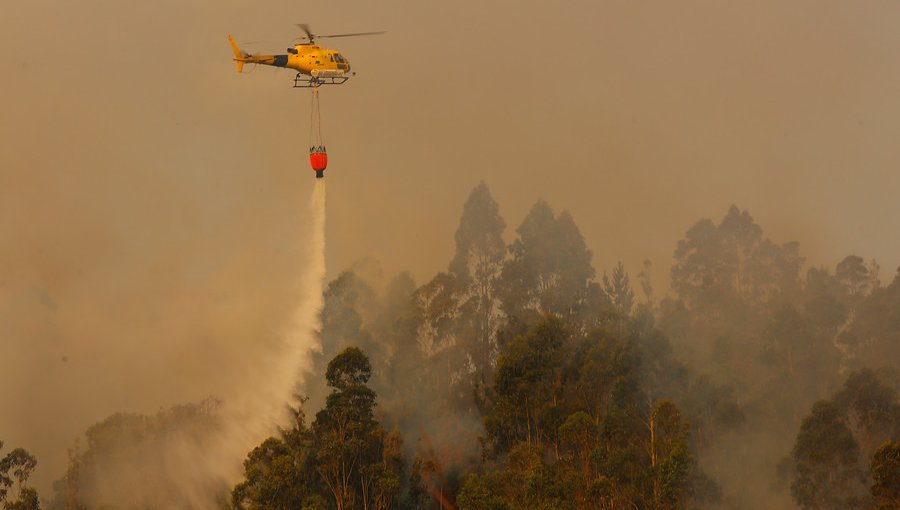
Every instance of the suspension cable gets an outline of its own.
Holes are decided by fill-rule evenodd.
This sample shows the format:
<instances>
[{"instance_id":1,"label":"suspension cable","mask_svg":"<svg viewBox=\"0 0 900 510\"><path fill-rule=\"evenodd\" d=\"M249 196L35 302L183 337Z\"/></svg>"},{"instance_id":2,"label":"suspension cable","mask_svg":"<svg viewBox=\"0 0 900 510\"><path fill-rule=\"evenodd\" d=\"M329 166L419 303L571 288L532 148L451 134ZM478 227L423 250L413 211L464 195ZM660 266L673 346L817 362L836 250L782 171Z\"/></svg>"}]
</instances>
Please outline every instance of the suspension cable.
<instances>
[{"instance_id":1,"label":"suspension cable","mask_svg":"<svg viewBox=\"0 0 900 510\"><path fill-rule=\"evenodd\" d=\"M314 151L316 146L315 131L315 124L316 113L315 109L316 105L315 96L315 89L311 89L310 100L310 116L309 133L309 137L310 151Z\"/></svg>"},{"instance_id":2,"label":"suspension cable","mask_svg":"<svg viewBox=\"0 0 900 510\"><path fill-rule=\"evenodd\" d=\"M321 121L321 111L318 91L318 87L312 87L311 90L310 117L310 149L315 151L324 150L324 146L323 139Z\"/></svg>"}]
</instances>

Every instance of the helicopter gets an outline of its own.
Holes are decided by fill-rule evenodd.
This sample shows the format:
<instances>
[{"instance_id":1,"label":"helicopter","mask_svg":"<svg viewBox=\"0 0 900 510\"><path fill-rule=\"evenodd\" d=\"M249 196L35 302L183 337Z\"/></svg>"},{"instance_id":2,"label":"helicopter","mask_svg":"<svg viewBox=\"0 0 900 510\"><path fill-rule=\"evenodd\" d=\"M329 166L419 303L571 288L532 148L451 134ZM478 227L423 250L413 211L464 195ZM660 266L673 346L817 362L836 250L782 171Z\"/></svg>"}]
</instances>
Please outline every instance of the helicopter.
<instances>
[{"instance_id":1,"label":"helicopter","mask_svg":"<svg viewBox=\"0 0 900 510\"><path fill-rule=\"evenodd\" d=\"M275 55L255 55L241 51L232 37L228 34L228 40L232 48L237 72L242 72L244 64L258 64L293 69L298 71L294 81L294 88L303 87L316 88L321 85L339 85L344 83L356 73L351 73L349 61L338 51L321 47L315 43L317 39L359 36L379 35L385 33L384 31L323 35L313 34L307 24L296 25L307 35L297 38L304 41L286 49L287 54Z\"/></svg>"}]
</instances>

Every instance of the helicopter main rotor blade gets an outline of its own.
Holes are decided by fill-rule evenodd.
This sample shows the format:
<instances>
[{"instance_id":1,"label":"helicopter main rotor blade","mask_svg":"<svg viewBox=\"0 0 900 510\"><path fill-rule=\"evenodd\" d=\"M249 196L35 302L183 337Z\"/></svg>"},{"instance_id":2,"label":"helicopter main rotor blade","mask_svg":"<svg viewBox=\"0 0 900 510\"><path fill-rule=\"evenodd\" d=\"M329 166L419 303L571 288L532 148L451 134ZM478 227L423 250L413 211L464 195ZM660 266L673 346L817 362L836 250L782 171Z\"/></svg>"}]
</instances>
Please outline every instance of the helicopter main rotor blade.
<instances>
[{"instance_id":1,"label":"helicopter main rotor blade","mask_svg":"<svg viewBox=\"0 0 900 510\"><path fill-rule=\"evenodd\" d=\"M334 34L324 35L319 35L312 33L308 24L302 23L295 25L298 27L307 35L299 37L296 40L306 40L313 42L319 38L335 38L342 37L365 36L386 34L386 31L361 32L355 33Z\"/></svg>"},{"instance_id":2,"label":"helicopter main rotor blade","mask_svg":"<svg viewBox=\"0 0 900 510\"><path fill-rule=\"evenodd\" d=\"M378 31L374 32L370 32L352 33L342 34L322 35L318 35L315 37L322 38L330 38L345 37L362 36L379 35L387 33L386 31Z\"/></svg>"}]
</instances>

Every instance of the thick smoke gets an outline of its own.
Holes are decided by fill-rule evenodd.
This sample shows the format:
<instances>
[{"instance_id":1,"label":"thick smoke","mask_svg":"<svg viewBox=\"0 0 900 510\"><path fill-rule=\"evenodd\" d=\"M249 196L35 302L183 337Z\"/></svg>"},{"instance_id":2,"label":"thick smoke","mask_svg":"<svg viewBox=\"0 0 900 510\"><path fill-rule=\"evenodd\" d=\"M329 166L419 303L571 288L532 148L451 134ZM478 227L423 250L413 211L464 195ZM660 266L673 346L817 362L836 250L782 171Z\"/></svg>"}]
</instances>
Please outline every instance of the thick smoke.
<instances>
[{"instance_id":1,"label":"thick smoke","mask_svg":"<svg viewBox=\"0 0 900 510\"><path fill-rule=\"evenodd\" d=\"M88 458L90 471L81 475L91 477L83 483L83 498L94 506L117 508L136 507L159 508L217 508L241 474L241 461L254 446L290 423L289 406L293 405L303 373L310 369L310 351L315 348L323 300L322 286L325 275L325 182L317 179L306 215L296 219L298 224L308 221L310 229L302 234L307 238L301 257L304 263L295 309L283 331L277 334L271 343L262 344L254 359L247 359L256 375L221 396L221 405L213 398L196 405L180 406L151 417L124 420L118 422L112 418L105 423L123 423L125 429L146 431L146 437L136 437L118 444L122 449L111 455Z\"/></svg>"},{"instance_id":2,"label":"thick smoke","mask_svg":"<svg viewBox=\"0 0 900 510\"><path fill-rule=\"evenodd\" d=\"M97 422L86 430L86 440L74 441L49 435L13 434L12 441L37 453L51 467L43 473L58 480L63 473L51 449L63 455L70 446L69 488L56 494L73 494L92 507L125 508L216 508L241 475L241 461L254 446L291 422L289 407L294 404L304 372L310 369L310 352L318 349L316 337L323 300L322 287L325 276L325 183L318 179L307 208L300 208L288 219L294 226L294 239L283 240L286 246L300 246L287 251L301 269L294 274L289 267L281 266L287 275L296 274L298 281L284 283L287 292L268 287L286 302L284 314L235 304L228 307L241 317L255 311L276 324L253 332L227 331L233 318L215 313L212 321L223 323L203 332L216 337L189 347L178 342L202 339L205 335L175 337L175 343L167 339L163 328L155 344L129 344L145 358L119 357L119 367L104 368L112 374L98 373L120 344L98 344L99 354L85 348L62 350L62 359L47 361L54 346L44 346L45 353L22 347L20 356L42 357L44 364L58 364L56 369L23 386L25 394L42 395L48 382L64 395L85 395L85 383L96 377L113 375L134 399L169 397L170 401L159 404L166 409L154 414L139 402L109 410L93 419ZM73 318L66 312L67 302L48 306L48 323L63 331L71 331ZM198 303L196 311L179 320L193 328L199 327L192 319L211 313ZM13 419L41 411L19 402ZM183 371L218 375L204 385ZM115 331L119 328L113 316L96 328ZM186 384L179 393L164 390L173 380ZM197 399L198 388L206 388L215 398ZM47 292L42 300L52 304L58 289ZM28 328L29 324L10 319L8 327ZM75 384L64 385L73 372L81 376ZM102 389L104 396L117 391L113 387ZM4 367L16 357L0 359ZM193 399L196 404L174 405ZM18 430L7 423L6 432ZM130 310L128 303L115 309ZM47 501L54 495L45 489ZM269 273L260 267L261 278ZM205 358L199 351L210 349ZM167 310L174 314L178 307Z\"/></svg>"}]
</instances>

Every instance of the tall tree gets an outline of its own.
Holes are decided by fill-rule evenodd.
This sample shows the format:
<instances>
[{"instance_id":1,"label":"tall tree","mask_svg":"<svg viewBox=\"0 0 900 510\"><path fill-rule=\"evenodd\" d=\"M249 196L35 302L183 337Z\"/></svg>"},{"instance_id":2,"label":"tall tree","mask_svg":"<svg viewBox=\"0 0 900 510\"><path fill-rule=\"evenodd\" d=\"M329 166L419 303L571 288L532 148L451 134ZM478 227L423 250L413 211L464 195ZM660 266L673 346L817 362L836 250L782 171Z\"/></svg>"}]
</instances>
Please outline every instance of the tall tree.
<instances>
[{"instance_id":1,"label":"tall tree","mask_svg":"<svg viewBox=\"0 0 900 510\"><path fill-rule=\"evenodd\" d=\"M449 266L449 273L454 276L458 290L462 295L458 302L460 307L457 335L473 364L478 378L484 383L489 380L492 366L496 353L497 306L496 293L496 283L502 269L506 253L506 247L502 237L506 225L486 185L482 181L470 194L465 204L455 236L456 244L456 253Z\"/></svg>"},{"instance_id":2,"label":"tall tree","mask_svg":"<svg viewBox=\"0 0 900 510\"><path fill-rule=\"evenodd\" d=\"M556 217L548 204L542 200L535 203L517 230L518 236L510 247L511 259L506 262L502 271L499 292L502 310L509 321L527 326L536 323L543 314L551 314L567 320L574 318L589 301L595 272L591 264L592 252L587 248L582 236L570 214L564 211Z\"/></svg>"},{"instance_id":3,"label":"tall tree","mask_svg":"<svg viewBox=\"0 0 900 510\"><path fill-rule=\"evenodd\" d=\"M835 274L838 281L844 288L850 297L855 300L859 300L863 298L877 287L877 275L870 274L870 269L861 257L854 255L849 255L837 264Z\"/></svg>"},{"instance_id":4,"label":"tall tree","mask_svg":"<svg viewBox=\"0 0 900 510\"><path fill-rule=\"evenodd\" d=\"M497 282L506 254L506 248L502 239L505 223L486 185L482 183L473 189L465 203L455 237L456 250L447 272L441 272L416 291L415 297L421 316L419 335L426 352L433 357L434 371L443 374L444 387L456 406L474 412L473 390L481 391L490 382L497 353L497 328L499 311L496 293Z\"/></svg>"},{"instance_id":5,"label":"tall tree","mask_svg":"<svg viewBox=\"0 0 900 510\"><path fill-rule=\"evenodd\" d=\"M603 288L617 314L624 319L630 318L634 304L634 293L631 287L628 274L626 273L622 262L619 262L613 270L610 276L604 272L602 279Z\"/></svg>"},{"instance_id":6,"label":"tall tree","mask_svg":"<svg viewBox=\"0 0 900 510\"><path fill-rule=\"evenodd\" d=\"M322 325L320 336L323 351L321 355L323 360L329 360L350 345L363 346L367 349L379 349L365 325L364 314L366 309L375 307L375 294L371 287L352 271L344 271L336 279L329 283L324 293L324 306L321 313Z\"/></svg>"},{"instance_id":7,"label":"tall tree","mask_svg":"<svg viewBox=\"0 0 900 510\"><path fill-rule=\"evenodd\" d=\"M859 466L859 446L850 430L845 423L837 406L827 401L819 401L813 405L811 414L804 419L793 449L793 460L795 464L795 473L791 487L791 491L797 504L805 509L841 510L851 508L858 508L863 504L864 490L863 481L865 476Z\"/></svg>"},{"instance_id":8,"label":"tall tree","mask_svg":"<svg viewBox=\"0 0 900 510\"><path fill-rule=\"evenodd\" d=\"M675 253L676 264L671 269L672 288L678 296L686 301L690 307L715 307L741 300L749 304L763 304L779 297L796 292L799 287L799 270L803 259L799 256L797 243L775 244L763 237L762 230L747 212L732 206L718 226L708 219L700 221L688 230L685 239L679 241Z\"/></svg>"},{"instance_id":9,"label":"tall tree","mask_svg":"<svg viewBox=\"0 0 900 510\"><path fill-rule=\"evenodd\" d=\"M375 393L365 385L373 372L368 358L359 348L350 346L329 362L326 374L328 385L334 389L326 401L325 408L318 412L312 428L317 445L314 467L325 484L338 510L361 508L368 510L394 498L399 487L391 481L400 478L395 471L396 462L385 458L386 433L374 418Z\"/></svg>"},{"instance_id":10,"label":"tall tree","mask_svg":"<svg viewBox=\"0 0 900 510\"><path fill-rule=\"evenodd\" d=\"M772 398L755 394L761 389L763 394L770 390L770 381L760 378L759 363L776 364L790 372L794 367L795 343L811 342L809 335L798 337L783 335L775 340L764 330L772 310L786 307L797 299L800 293L799 271L803 260L795 243L776 244L764 237L762 229L747 212L733 206L718 224L707 219L697 222L678 243L674 254L675 263L671 270L672 286L676 299L662 301L660 322L671 337L679 342L686 352L691 351L710 376L749 393L737 396L747 401Z\"/></svg>"},{"instance_id":11,"label":"tall tree","mask_svg":"<svg viewBox=\"0 0 900 510\"><path fill-rule=\"evenodd\" d=\"M3 504L4 510L40 510L40 504L36 490L26 485L27 480L33 472L37 465L37 459L23 448L16 448L0 459L0 500ZM16 487L16 496L14 500L9 500L9 489L13 486L14 480ZM0 441L0 449L4 443Z\"/></svg>"},{"instance_id":12,"label":"tall tree","mask_svg":"<svg viewBox=\"0 0 900 510\"><path fill-rule=\"evenodd\" d=\"M390 353L390 346L374 337L371 328L371 323L380 313L376 292L365 281L352 270L342 271L324 290L324 305L320 315L322 325L318 335L321 345L321 352L313 354L314 369L306 376L308 381L305 387L312 408L317 408L323 405L329 391L315 379L317 374L323 374L326 370L328 362L349 346L357 346L367 352L375 362L379 370L375 372L376 385L383 387L387 385L384 380L390 377L385 371Z\"/></svg>"},{"instance_id":13,"label":"tall tree","mask_svg":"<svg viewBox=\"0 0 900 510\"><path fill-rule=\"evenodd\" d=\"M456 384L472 371L467 354L462 345L457 338L458 324L463 296L459 282L453 274L442 271L416 291L414 297L416 306L420 314L418 340L427 358L425 364L431 376L428 381L434 395L449 396L448 401L456 408L471 408L472 394L470 386Z\"/></svg>"}]
</instances>

